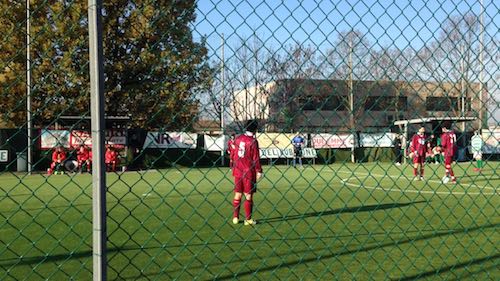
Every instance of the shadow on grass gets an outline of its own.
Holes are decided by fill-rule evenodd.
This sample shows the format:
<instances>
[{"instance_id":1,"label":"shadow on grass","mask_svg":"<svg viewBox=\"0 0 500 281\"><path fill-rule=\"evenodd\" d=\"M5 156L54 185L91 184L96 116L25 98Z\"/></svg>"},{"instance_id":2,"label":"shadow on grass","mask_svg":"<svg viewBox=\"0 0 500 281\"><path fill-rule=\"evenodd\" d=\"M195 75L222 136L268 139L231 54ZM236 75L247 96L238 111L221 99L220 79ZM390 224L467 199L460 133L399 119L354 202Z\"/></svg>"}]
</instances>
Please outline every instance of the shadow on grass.
<instances>
[{"instance_id":1,"label":"shadow on grass","mask_svg":"<svg viewBox=\"0 0 500 281\"><path fill-rule=\"evenodd\" d=\"M387 243L373 243L366 246L342 251L318 257L308 258L299 258L295 261L286 263L282 263L265 267L261 267L257 270L248 270L225 275L213 276L211 280L236 280L264 272L268 272L291 267L333 258L365 252L412 243L428 239L437 238L450 235L454 235L492 228L500 227L500 223L494 224L484 225L468 228L459 229L421 235L413 237L406 237ZM500 254L485 257L444 267L440 269L427 272L420 273L413 276L393 278L395 280L412 280L429 277L453 270L497 259ZM167 270L165 271L144 273L132 276L120 277L125 280L134 280L142 278L147 278L153 276L166 276L173 277L169 274L179 274L179 270ZM206 265L201 266L193 266L189 268L192 270L199 270L206 269ZM311 253L311 248L304 251L293 252L297 255L301 253ZM223 264L227 265L227 261L221 261L221 264L210 264L210 266L214 266ZM257 257L251 257L244 260L247 262Z\"/></svg>"},{"instance_id":2,"label":"shadow on grass","mask_svg":"<svg viewBox=\"0 0 500 281\"><path fill-rule=\"evenodd\" d=\"M280 221L285 221L301 219L312 217L317 217L345 213L367 212L388 209L405 207L414 204L428 202L426 201L414 201L416 202L398 203L390 203L370 205L366 205L354 207L346 207L332 210L287 216L263 219L259 220L259 224L266 223L270 223ZM0 260L0 265L6 266L19 265L27 265L36 264L44 262L60 261L70 259L86 258L92 256L92 250L65 254L50 255L31 257L16 258ZM108 249L108 253L132 250L139 250L142 248L136 247L125 247L121 248L112 248Z\"/></svg>"},{"instance_id":3,"label":"shadow on grass","mask_svg":"<svg viewBox=\"0 0 500 281\"><path fill-rule=\"evenodd\" d=\"M434 231L428 234L419 235L412 237L405 236L399 239L386 243L373 243L352 249L346 249L341 251L318 257L306 258L299 258L295 261L258 268L258 272L267 272L303 264L312 263L337 257L349 255L403 245L434 238L473 232L479 230L493 229L499 227L499 223L466 228L438 232ZM16 258L0 260L0 267L18 266L27 265L34 265L47 262L57 262L74 259L87 258L91 258L93 254L91 250L86 251L30 257ZM288 219L298 219L304 217L310 217L324 215L330 215L345 212L354 212L369 211L402 207L421 202L398 203L394 203L343 208L321 212L315 212L302 215L292 216ZM443 267L442 268L409 276L398 277L394 279L401 280L412 280L429 277L457 269L498 259L500 254L495 254L490 256L480 258ZM228 280L241 278L251 276L255 274L255 270L249 269L249 270L213 277L214 280ZM133 247L126 246L122 247L108 248L108 254L130 251L143 251L147 249L159 249L163 247ZM159 271L121 278L133 280L150 276L168 275L169 271ZM207 265L199 267L189 267L193 270L205 268ZM283 217L269 219L275 221L284 220ZM307 249L307 253L311 253L311 249ZM421 234L421 231L416 232Z\"/></svg>"},{"instance_id":4,"label":"shadow on grass","mask_svg":"<svg viewBox=\"0 0 500 281\"><path fill-rule=\"evenodd\" d=\"M281 217L267 218L259 219L258 222L260 224L271 223L281 221L287 221L307 218L314 217L319 217L338 214L347 213L369 212L374 211L383 210L387 209L400 208L415 204L429 202L422 199L422 201L416 201L404 203L387 203L381 204L367 205L352 207L346 207L330 210L314 212L302 214L292 215L289 216L287 215Z\"/></svg>"},{"instance_id":5,"label":"shadow on grass","mask_svg":"<svg viewBox=\"0 0 500 281\"><path fill-rule=\"evenodd\" d=\"M472 260L451 265L442 267L434 270L416 274L411 276L407 276L402 278L396 278L392 280L399 280L403 281L416 280L426 278L433 276L437 276L443 273L458 269L467 267L485 262L490 261L496 260L496 259L500 258L500 254L497 254L489 256Z\"/></svg>"},{"instance_id":6,"label":"shadow on grass","mask_svg":"<svg viewBox=\"0 0 500 281\"><path fill-rule=\"evenodd\" d=\"M373 244L367 247L363 247L339 252L327 255L322 255L321 257L317 257L301 259L291 262L259 268L258 272L274 271L280 268L285 268L317 261L327 259L364 252L380 249L388 247L398 246L424 240L436 238L444 236L453 235L491 228L495 228L500 226L500 223L485 225L469 228L459 229L441 233L435 233L417 236L382 244L378 243ZM215 277L214 280L228 280L242 278L242 277L254 275L257 272L254 270L245 271L239 272L229 275ZM483 262L493 258L497 258L498 254L494 256L478 259L477 263ZM447 266L448 270L452 270L461 264ZM430 274L439 274L439 272L434 271ZM409 278L404 280L411 280L410 276ZM430 273L422 273L426 275ZM462 266L468 266L466 264Z\"/></svg>"},{"instance_id":7,"label":"shadow on grass","mask_svg":"<svg viewBox=\"0 0 500 281\"><path fill-rule=\"evenodd\" d=\"M41 263L50 262L57 262L74 259L87 258L92 257L94 251L90 250L75 252L58 254L50 255L49 254L40 256L26 257L14 258L4 259L0 259L0 267L14 266L31 265L36 265ZM108 248L108 254L118 252L141 249L140 247L122 247L118 248Z\"/></svg>"}]
</instances>

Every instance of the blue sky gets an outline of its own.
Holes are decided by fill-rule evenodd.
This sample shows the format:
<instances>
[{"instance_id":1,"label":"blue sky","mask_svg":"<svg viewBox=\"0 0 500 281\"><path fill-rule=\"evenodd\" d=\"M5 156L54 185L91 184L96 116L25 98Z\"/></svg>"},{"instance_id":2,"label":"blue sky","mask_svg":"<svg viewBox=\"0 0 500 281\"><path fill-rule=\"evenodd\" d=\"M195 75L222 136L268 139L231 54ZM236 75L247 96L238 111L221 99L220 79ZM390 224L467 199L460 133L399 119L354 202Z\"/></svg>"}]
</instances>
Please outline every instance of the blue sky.
<instances>
[{"instance_id":1,"label":"blue sky","mask_svg":"<svg viewBox=\"0 0 500 281\"><path fill-rule=\"evenodd\" d=\"M371 42L376 42L375 47L395 46L400 48L411 47L417 49L438 35L440 25L448 16L463 14L469 12L480 13L479 1L466 0L458 1L441 1L437 0L419 1L391 0L335 1L307 0L303 1L293 0L245 0L241 1L233 0L200 0L198 3L197 20L194 26L196 39L207 35L209 49L216 51L220 46L223 32L228 46L233 46L242 38L247 38L255 33L269 46L276 48L284 44L296 41L305 44L310 44L321 49L331 47L338 33L355 28L365 33ZM500 26L499 4L495 5L493 0L484 0L485 10L485 19L497 34Z\"/></svg>"},{"instance_id":2,"label":"blue sky","mask_svg":"<svg viewBox=\"0 0 500 281\"><path fill-rule=\"evenodd\" d=\"M412 48L418 51L425 43L433 41L439 35L440 25L450 16L461 15L471 12L480 15L480 0L418 0L414 1L400 0L342 0L338 1L326 0L198 0L197 20L193 25L195 41L204 36L208 39L209 61L218 61L220 57L221 35L224 34L226 42L225 53L226 60L232 55L232 48L236 47L239 41L255 34L264 42L264 47L278 49L287 44L295 42L316 47L321 51L331 48L339 32L355 29L362 31L373 44L376 49L383 47ZM500 37L500 0L483 0L486 40ZM500 123L500 108L493 106L495 123ZM500 100L499 89L491 89L493 96ZM485 79L496 79L490 76Z\"/></svg>"}]
</instances>

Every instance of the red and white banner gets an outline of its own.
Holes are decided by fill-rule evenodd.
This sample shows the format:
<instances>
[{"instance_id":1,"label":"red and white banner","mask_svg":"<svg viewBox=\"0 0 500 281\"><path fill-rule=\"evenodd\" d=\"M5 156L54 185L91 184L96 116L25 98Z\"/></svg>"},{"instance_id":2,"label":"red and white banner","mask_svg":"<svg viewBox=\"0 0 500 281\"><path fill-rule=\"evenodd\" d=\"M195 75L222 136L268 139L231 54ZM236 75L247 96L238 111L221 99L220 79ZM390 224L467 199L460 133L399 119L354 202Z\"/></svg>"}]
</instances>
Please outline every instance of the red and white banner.
<instances>
[{"instance_id":1,"label":"red and white banner","mask_svg":"<svg viewBox=\"0 0 500 281\"><path fill-rule=\"evenodd\" d=\"M331 134L315 134L311 136L312 142L313 147L317 149L324 148L352 148L354 145L354 138L352 134L345 134L341 135Z\"/></svg>"},{"instance_id":2,"label":"red and white banner","mask_svg":"<svg viewBox=\"0 0 500 281\"><path fill-rule=\"evenodd\" d=\"M127 133L125 129L110 129L105 131L105 145L123 146L127 145L126 144L126 139ZM73 147L84 145L89 147L93 146L92 145L91 133L84 131L79 131L75 130L71 132L70 141L70 145Z\"/></svg>"},{"instance_id":3,"label":"red and white banner","mask_svg":"<svg viewBox=\"0 0 500 281\"><path fill-rule=\"evenodd\" d=\"M76 147L82 145L90 147L92 146L92 141L90 133L86 131L76 130L71 131L65 130L42 130L41 135L41 149L51 149L58 146L62 146L66 148ZM125 129L111 129L105 131L105 145L125 146L127 133Z\"/></svg>"}]
</instances>

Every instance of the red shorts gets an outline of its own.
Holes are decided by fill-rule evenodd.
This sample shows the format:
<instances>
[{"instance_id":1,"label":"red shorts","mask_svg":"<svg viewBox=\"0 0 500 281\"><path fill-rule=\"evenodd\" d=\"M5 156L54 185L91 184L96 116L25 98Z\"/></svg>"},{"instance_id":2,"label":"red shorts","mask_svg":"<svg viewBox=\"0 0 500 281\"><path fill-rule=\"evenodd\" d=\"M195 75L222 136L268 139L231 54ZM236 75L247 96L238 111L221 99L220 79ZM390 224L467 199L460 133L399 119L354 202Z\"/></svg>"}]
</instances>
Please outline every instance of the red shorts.
<instances>
[{"instance_id":1,"label":"red shorts","mask_svg":"<svg viewBox=\"0 0 500 281\"><path fill-rule=\"evenodd\" d=\"M239 177L235 178L235 186L234 191L240 193L252 194L256 192L256 186L255 181L248 177Z\"/></svg>"},{"instance_id":2,"label":"red shorts","mask_svg":"<svg viewBox=\"0 0 500 281\"><path fill-rule=\"evenodd\" d=\"M415 156L413 159L413 163L416 164L423 164L425 161L425 157L423 156Z\"/></svg>"},{"instance_id":3,"label":"red shorts","mask_svg":"<svg viewBox=\"0 0 500 281\"><path fill-rule=\"evenodd\" d=\"M444 166L451 165L453 161L453 156L445 155L444 159L444 163L446 165Z\"/></svg>"}]
</instances>

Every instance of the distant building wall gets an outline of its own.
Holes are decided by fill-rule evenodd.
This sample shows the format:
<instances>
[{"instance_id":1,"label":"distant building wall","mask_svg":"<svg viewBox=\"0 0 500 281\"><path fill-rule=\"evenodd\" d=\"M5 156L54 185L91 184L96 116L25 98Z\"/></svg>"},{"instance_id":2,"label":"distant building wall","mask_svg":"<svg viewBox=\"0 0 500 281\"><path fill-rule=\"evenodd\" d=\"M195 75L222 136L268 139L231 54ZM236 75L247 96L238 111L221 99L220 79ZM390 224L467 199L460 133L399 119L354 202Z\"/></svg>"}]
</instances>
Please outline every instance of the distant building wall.
<instances>
[{"instance_id":1,"label":"distant building wall","mask_svg":"<svg viewBox=\"0 0 500 281\"><path fill-rule=\"evenodd\" d=\"M235 121L242 121L255 118L264 120L266 130L270 132L308 131L313 132L349 131L351 127L350 102L350 89L348 81L340 80L313 80L292 79L288 80L280 80L235 92L231 109L232 115ZM471 84L465 89L461 89L460 83L443 83L388 81L352 81L354 128L359 131L387 131L392 125L395 120L419 118L424 117L456 117L461 116L478 117L480 109L485 113L485 106L481 107L479 96L479 83ZM479 127L480 120L466 124L466 131ZM464 110L462 114L462 101L464 101Z\"/></svg>"}]
</instances>

